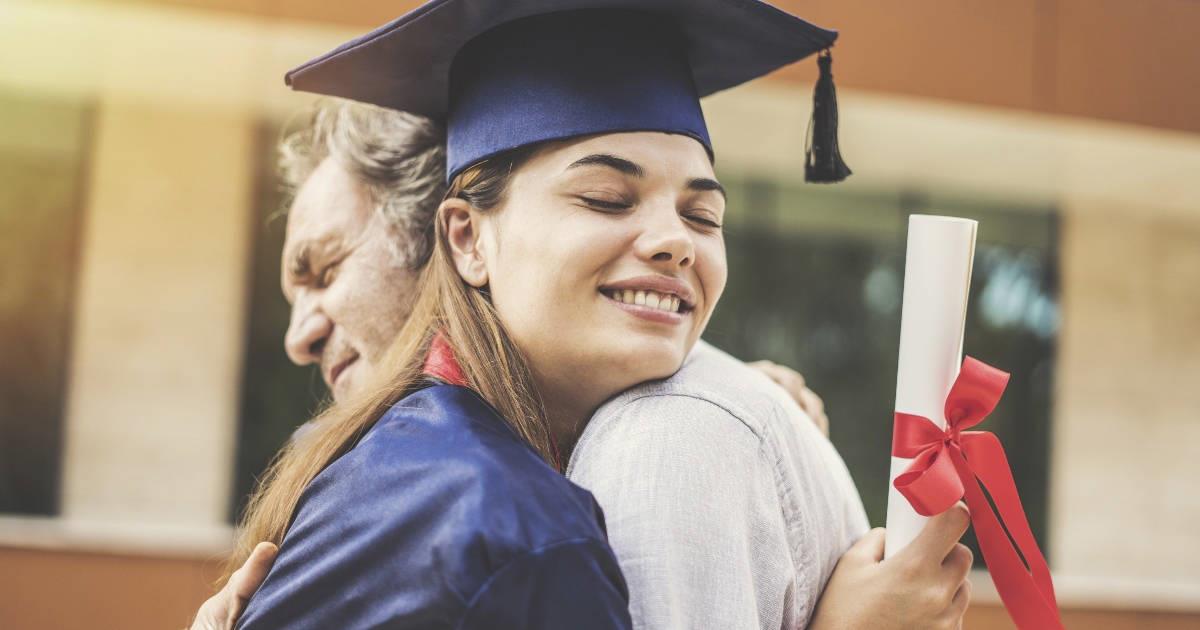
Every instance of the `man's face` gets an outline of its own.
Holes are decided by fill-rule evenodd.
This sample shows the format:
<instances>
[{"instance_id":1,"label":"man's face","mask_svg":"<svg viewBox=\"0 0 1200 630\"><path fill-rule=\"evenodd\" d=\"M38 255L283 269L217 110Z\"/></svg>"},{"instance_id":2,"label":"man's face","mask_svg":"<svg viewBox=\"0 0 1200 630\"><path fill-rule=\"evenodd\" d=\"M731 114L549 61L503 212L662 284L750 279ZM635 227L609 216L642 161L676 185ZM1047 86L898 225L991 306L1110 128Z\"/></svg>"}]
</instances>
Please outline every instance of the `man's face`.
<instances>
[{"instance_id":1,"label":"man's face","mask_svg":"<svg viewBox=\"0 0 1200 630\"><path fill-rule=\"evenodd\" d=\"M368 189L331 158L326 158L301 186L290 209L281 266L281 289L292 307L290 324L284 341L288 357L298 365L318 364L323 378L337 401L364 383L408 317L416 293L417 273L406 268L393 239L400 238L375 209Z\"/></svg>"}]
</instances>

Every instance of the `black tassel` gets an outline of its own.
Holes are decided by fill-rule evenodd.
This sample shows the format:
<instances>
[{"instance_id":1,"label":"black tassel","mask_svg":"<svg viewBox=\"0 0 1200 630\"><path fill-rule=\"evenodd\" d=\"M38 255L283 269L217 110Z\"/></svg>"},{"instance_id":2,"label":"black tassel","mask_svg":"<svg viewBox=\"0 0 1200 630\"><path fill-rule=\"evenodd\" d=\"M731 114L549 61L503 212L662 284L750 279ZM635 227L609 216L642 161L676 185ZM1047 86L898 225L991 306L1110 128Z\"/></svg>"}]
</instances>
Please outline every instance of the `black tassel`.
<instances>
[{"instance_id":1,"label":"black tassel","mask_svg":"<svg viewBox=\"0 0 1200 630\"><path fill-rule=\"evenodd\" d=\"M835 87L831 70L832 58L828 48L820 53L818 59L819 77L815 87L813 101L813 110L806 136L806 149L805 178L806 182L825 183L840 182L853 173L842 159L838 144L838 112Z\"/></svg>"}]
</instances>

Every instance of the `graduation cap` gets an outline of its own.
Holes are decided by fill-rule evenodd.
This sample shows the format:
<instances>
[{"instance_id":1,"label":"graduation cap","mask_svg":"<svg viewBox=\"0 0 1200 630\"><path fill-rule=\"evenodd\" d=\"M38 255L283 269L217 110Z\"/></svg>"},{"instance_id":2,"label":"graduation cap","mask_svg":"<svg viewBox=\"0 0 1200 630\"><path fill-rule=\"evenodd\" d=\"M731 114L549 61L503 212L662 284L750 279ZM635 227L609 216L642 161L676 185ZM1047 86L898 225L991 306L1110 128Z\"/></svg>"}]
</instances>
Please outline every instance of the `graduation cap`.
<instances>
[{"instance_id":1,"label":"graduation cap","mask_svg":"<svg viewBox=\"0 0 1200 630\"><path fill-rule=\"evenodd\" d=\"M842 160L837 143L837 111L828 50L838 35L757 0L520 0L434 0L287 73L285 80L294 89L341 97L427 116L447 124L447 180L466 168L499 153L538 142L611 132L658 131L688 135L713 153L698 99L737 85L819 52L820 71L806 146L806 181L839 182L851 173Z\"/></svg>"}]
</instances>

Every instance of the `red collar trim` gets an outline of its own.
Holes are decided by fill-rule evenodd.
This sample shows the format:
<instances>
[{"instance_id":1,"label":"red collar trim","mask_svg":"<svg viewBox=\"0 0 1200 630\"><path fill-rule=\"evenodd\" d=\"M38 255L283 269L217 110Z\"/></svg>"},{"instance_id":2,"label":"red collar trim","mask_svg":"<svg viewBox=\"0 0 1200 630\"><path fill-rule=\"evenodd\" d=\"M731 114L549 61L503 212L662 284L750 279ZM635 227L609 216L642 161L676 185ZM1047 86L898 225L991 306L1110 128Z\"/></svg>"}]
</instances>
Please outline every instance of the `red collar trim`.
<instances>
[{"instance_id":1,"label":"red collar trim","mask_svg":"<svg viewBox=\"0 0 1200 630\"><path fill-rule=\"evenodd\" d=\"M424 374L439 379L448 384L469 387L467 380L461 368L454 355L453 349L443 333L438 331L431 341L423 368ZM551 440L553 464L560 473L564 471L561 454L556 441Z\"/></svg>"},{"instance_id":2,"label":"red collar trim","mask_svg":"<svg viewBox=\"0 0 1200 630\"><path fill-rule=\"evenodd\" d=\"M467 380L461 368L454 355L454 351L443 333L438 331L431 341L423 368L424 374L437 378L451 385L467 386Z\"/></svg>"}]
</instances>

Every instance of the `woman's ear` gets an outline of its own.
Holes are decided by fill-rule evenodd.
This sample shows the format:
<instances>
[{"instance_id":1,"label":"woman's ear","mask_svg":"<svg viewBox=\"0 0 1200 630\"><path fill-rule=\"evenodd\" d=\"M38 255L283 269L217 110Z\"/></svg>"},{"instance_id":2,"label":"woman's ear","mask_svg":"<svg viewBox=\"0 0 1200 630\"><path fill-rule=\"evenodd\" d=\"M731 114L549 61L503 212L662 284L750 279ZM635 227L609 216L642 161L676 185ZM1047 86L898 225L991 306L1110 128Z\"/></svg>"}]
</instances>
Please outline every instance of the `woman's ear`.
<instances>
[{"instance_id":1,"label":"woman's ear","mask_svg":"<svg viewBox=\"0 0 1200 630\"><path fill-rule=\"evenodd\" d=\"M461 278L471 286L481 288L488 284L488 274L485 257L480 246L482 242L480 221L481 215L473 210L469 203L464 200L456 198L449 198L442 202L438 212L438 216L443 225L454 264Z\"/></svg>"}]
</instances>

